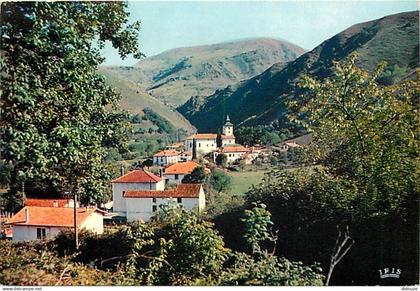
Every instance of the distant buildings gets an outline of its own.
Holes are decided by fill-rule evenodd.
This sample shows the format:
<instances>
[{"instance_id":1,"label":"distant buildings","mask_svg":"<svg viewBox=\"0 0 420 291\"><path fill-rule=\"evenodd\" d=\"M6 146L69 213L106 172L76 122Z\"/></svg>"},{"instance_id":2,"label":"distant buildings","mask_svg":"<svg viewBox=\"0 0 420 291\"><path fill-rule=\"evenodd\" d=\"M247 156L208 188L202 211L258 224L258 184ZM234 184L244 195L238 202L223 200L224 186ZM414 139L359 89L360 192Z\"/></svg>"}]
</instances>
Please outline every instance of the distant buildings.
<instances>
[{"instance_id":1,"label":"distant buildings","mask_svg":"<svg viewBox=\"0 0 420 291\"><path fill-rule=\"evenodd\" d=\"M181 207L190 210L196 208L201 211L205 206L205 194L200 184L180 184L174 189L165 190L165 184L164 179L146 171L140 170L135 170L112 181L113 199L113 209L119 216L126 217L127 221L141 220L148 221L162 205L167 205L171 203L175 203ZM188 169L193 164L189 164Z\"/></svg>"},{"instance_id":2,"label":"distant buildings","mask_svg":"<svg viewBox=\"0 0 420 291\"><path fill-rule=\"evenodd\" d=\"M217 156L221 154L222 154L226 155L227 159L227 163L233 163L239 160L244 157L244 155L250 152L251 152L251 150L240 145L238 146L226 146L222 147L217 151L214 152L214 160L216 160Z\"/></svg>"},{"instance_id":3,"label":"distant buildings","mask_svg":"<svg viewBox=\"0 0 420 291\"><path fill-rule=\"evenodd\" d=\"M12 225L13 241L27 241L52 238L57 235L60 231L74 228L74 206L73 201L61 199L28 199L25 206L6 223ZM104 212L95 208L83 208L77 207L77 227L80 229L86 229L99 234L103 232L103 218Z\"/></svg>"},{"instance_id":4,"label":"distant buildings","mask_svg":"<svg viewBox=\"0 0 420 291\"><path fill-rule=\"evenodd\" d=\"M199 164L193 161L189 161L187 162L179 162L170 166L166 168L163 174L164 177L166 181L166 183L171 183L180 184L182 180L185 176L189 174L196 168L200 166Z\"/></svg>"},{"instance_id":5,"label":"distant buildings","mask_svg":"<svg viewBox=\"0 0 420 291\"><path fill-rule=\"evenodd\" d=\"M185 148L188 152L193 150L194 139L196 143L196 148L197 152L203 155L217 150L217 138L218 134L212 133L200 133L189 136L186 140L185 143ZM235 137L233 134L233 125L230 120L228 115L226 121L222 129L223 134L221 136L222 142L222 146L233 145L235 144Z\"/></svg>"},{"instance_id":6,"label":"distant buildings","mask_svg":"<svg viewBox=\"0 0 420 291\"><path fill-rule=\"evenodd\" d=\"M178 151L174 150L164 150L157 152L153 157L153 164L156 165L161 166L165 166L178 162L180 157L180 153Z\"/></svg>"},{"instance_id":7,"label":"distant buildings","mask_svg":"<svg viewBox=\"0 0 420 291\"><path fill-rule=\"evenodd\" d=\"M175 189L155 191L157 190L129 190L124 192L123 197L126 203L126 217L128 222L136 220L148 221L157 212L159 208L164 207L172 203L177 205L182 208L189 210L197 209L198 211L205 209L205 195L201 184L179 184Z\"/></svg>"}]
</instances>

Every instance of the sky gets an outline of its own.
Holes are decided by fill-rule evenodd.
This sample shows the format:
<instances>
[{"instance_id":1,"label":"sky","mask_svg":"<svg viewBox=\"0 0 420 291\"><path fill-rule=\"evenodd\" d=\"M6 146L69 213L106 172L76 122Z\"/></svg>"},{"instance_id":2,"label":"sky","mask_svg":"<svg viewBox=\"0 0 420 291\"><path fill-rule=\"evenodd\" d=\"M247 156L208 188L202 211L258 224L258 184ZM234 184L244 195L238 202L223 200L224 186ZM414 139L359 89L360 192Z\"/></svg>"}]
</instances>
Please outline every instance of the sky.
<instances>
[{"instance_id":1,"label":"sky","mask_svg":"<svg viewBox=\"0 0 420 291\"><path fill-rule=\"evenodd\" d=\"M150 1L128 1L128 7L130 14L129 21L141 20L142 27L138 37L141 51L147 56L152 56L173 48L217 43L247 38L262 37L268 37L286 40L300 46L309 51L324 41L352 25L400 12L411 11L418 9L416 0L396 1L392 0L382 1L290 1L168 1ZM116 51L109 44L102 52L106 59L104 65L116 65L127 66L135 64L138 60L131 57L121 60Z\"/></svg>"}]
</instances>

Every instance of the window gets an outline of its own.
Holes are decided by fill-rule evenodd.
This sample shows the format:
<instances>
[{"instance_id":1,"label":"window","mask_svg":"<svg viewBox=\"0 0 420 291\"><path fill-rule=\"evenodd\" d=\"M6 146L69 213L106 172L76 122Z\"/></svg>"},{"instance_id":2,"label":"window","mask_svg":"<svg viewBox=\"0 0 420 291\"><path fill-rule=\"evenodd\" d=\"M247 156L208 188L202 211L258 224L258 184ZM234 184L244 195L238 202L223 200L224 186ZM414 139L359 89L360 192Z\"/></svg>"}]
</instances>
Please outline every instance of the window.
<instances>
[{"instance_id":1,"label":"window","mask_svg":"<svg viewBox=\"0 0 420 291\"><path fill-rule=\"evenodd\" d=\"M152 202L155 203L156 203L156 198L152 198Z\"/></svg>"},{"instance_id":2,"label":"window","mask_svg":"<svg viewBox=\"0 0 420 291\"><path fill-rule=\"evenodd\" d=\"M152 207L152 211L155 212L157 211L157 205L153 205Z\"/></svg>"},{"instance_id":3,"label":"window","mask_svg":"<svg viewBox=\"0 0 420 291\"><path fill-rule=\"evenodd\" d=\"M182 203L182 198L177 198L177 203Z\"/></svg>"},{"instance_id":4,"label":"window","mask_svg":"<svg viewBox=\"0 0 420 291\"><path fill-rule=\"evenodd\" d=\"M179 178L179 174L175 174L175 180L178 180Z\"/></svg>"},{"instance_id":5,"label":"window","mask_svg":"<svg viewBox=\"0 0 420 291\"><path fill-rule=\"evenodd\" d=\"M44 228L37 228L37 239L45 239L46 237L46 229Z\"/></svg>"},{"instance_id":6,"label":"window","mask_svg":"<svg viewBox=\"0 0 420 291\"><path fill-rule=\"evenodd\" d=\"M201 143L198 143L198 147L201 147Z\"/></svg>"}]
</instances>

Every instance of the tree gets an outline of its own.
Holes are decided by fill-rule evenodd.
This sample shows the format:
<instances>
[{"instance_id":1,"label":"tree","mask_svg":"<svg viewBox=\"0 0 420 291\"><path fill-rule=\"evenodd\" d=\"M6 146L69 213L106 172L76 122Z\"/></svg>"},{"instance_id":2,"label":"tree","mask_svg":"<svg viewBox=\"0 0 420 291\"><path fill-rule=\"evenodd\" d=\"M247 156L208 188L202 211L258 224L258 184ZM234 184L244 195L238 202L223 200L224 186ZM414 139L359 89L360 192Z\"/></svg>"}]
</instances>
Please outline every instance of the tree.
<instances>
[{"instance_id":1,"label":"tree","mask_svg":"<svg viewBox=\"0 0 420 291\"><path fill-rule=\"evenodd\" d=\"M220 166L225 167L227 163L227 158L226 154L218 154L216 157L216 164Z\"/></svg>"},{"instance_id":2,"label":"tree","mask_svg":"<svg viewBox=\"0 0 420 291\"><path fill-rule=\"evenodd\" d=\"M228 175L222 170L217 169L215 170L214 170L210 178L210 184L214 190L216 190L218 193L226 191L231 187L232 181L231 177Z\"/></svg>"},{"instance_id":3,"label":"tree","mask_svg":"<svg viewBox=\"0 0 420 291\"><path fill-rule=\"evenodd\" d=\"M208 175L207 174L204 167L200 166L198 167L196 167L191 173L187 175L182 179L182 183L196 183L200 184L205 182L207 178Z\"/></svg>"},{"instance_id":4,"label":"tree","mask_svg":"<svg viewBox=\"0 0 420 291\"><path fill-rule=\"evenodd\" d=\"M2 55L1 72L2 102L1 123L1 155L3 159L12 163L14 168L14 177L21 181L49 179L63 188L79 194L85 202L100 200L109 176L103 161L106 154L105 147L120 147L124 142L128 116L118 108L119 94L106 84L104 77L97 73L97 66L105 60L100 54L100 49L104 47L106 41L111 42L123 58L130 54L140 57L137 45L137 34L139 30L139 22L128 24L127 4L120 2L3 2L1 14L1 47Z\"/></svg>"},{"instance_id":5,"label":"tree","mask_svg":"<svg viewBox=\"0 0 420 291\"><path fill-rule=\"evenodd\" d=\"M216 140L216 144L217 148L219 148L223 146L223 141L222 136L221 134L217 134Z\"/></svg>"},{"instance_id":6,"label":"tree","mask_svg":"<svg viewBox=\"0 0 420 291\"><path fill-rule=\"evenodd\" d=\"M411 257L418 256L418 245L411 243L418 238L418 208L409 205L418 205L418 175L415 170L418 139L415 132L419 121L418 109L419 80L405 82L389 87L380 86L376 81L384 65L369 73L357 67L355 55L341 63L335 63L335 73L332 77L319 81L307 76L300 82L305 94L296 102L291 103L291 109L299 112L293 116L313 134L313 142L298 155L308 167L291 172L285 171L275 171L268 174L262 185L253 188L247 195L247 203L261 202L267 205L279 230L281 254L307 260L320 261L326 269L331 271L328 278L330 284L347 285L357 279L357 284L381 284L369 271L374 266L396 261L407 267L407 276L398 283L409 284L418 280L418 266ZM352 229L351 238L349 232L341 233L337 241L331 238L336 237L336 226ZM307 241L317 241L308 247ZM319 237L330 238L318 242ZM338 263L346 265L334 269ZM354 240L354 246L348 251ZM395 249L401 251L397 255Z\"/></svg>"}]
</instances>

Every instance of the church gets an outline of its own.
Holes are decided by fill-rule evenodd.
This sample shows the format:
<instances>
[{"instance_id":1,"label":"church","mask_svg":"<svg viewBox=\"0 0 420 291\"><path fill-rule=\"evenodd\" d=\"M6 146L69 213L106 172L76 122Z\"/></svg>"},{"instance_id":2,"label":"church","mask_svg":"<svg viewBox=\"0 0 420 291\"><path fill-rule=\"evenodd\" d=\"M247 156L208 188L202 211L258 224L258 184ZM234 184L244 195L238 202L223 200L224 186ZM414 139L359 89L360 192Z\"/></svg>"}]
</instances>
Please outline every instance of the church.
<instances>
[{"instance_id":1,"label":"church","mask_svg":"<svg viewBox=\"0 0 420 291\"><path fill-rule=\"evenodd\" d=\"M192 151L194 138L196 142L196 148L197 152L203 155L217 150L217 134L213 133L199 133L188 136L185 142L185 147L186 151ZM233 133L233 125L230 121L229 116L227 116L225 124L223 125L221 139L222 137L222 147L236 144L235 143L235 137Z\"/></svg>"}]
</instances>

